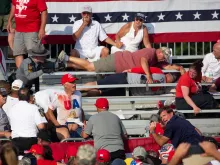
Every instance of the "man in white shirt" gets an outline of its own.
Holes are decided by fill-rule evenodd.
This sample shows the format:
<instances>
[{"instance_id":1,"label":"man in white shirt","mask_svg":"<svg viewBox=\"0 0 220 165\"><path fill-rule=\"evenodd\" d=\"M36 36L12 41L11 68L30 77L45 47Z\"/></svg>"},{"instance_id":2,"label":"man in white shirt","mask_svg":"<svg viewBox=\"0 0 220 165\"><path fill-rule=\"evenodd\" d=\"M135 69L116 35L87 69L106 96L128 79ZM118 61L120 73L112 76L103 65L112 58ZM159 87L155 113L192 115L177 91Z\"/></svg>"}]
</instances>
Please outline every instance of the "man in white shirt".
<instances>
[{"instance_id":1,"label":"man in white shirt","mask_svg":"<svg viewBox=\"0 0 220 165\"><path fill-rule=\"evenodd\" d=\"M37 143L37 136L38 130L45 129L45 123L47 123L45 117L41 115L39 111L37 106L29 103L30 99L30 92L27 88L23 88L19 90L18 94L19 98L19 102L13 106L10 110L8 114L9 119L11 124L11 128L12 132L11 131L12 142L18 147L19 151L20 154L24 154L24 151L29 149L32 145Z\"/></svg>"},{"instance_id":2,"label":"man in white shirt","mask_svg":"<svg viewBox=\"0 0 220 165\"><path fill-rule=\"evenodd\" d=\"M39 107L44 111L40 112L43 113L48 121L50 121L50 117L48 113L47 114L49 107L50 107L52 103L51 102L58 99L57 96L58 98L59 93L63 93L63 90L47 89L45 90L37 91L39 92L35 93L34 96L33 103ZM48 128L52 136L51 140L54 142L59 142L59 141L69 137L69 130L65 127L59 127L61 126L56 127L52 126L54 125L48 124ZM52 114L54 112L53 110ZM51 109L53 109L52 107Z\"/></svg>"},{"instance_id":3,"label":"man in white shirt","mask_svg":"<svg viewBox=\"0 0 220 165\"><path fill-rule=\"evenodd\" d=\"M202 74L202 80L206 82L212 82L216 80L216 79L220 77L220 44L219 42L215 44L214 44L213 48L213 52L208 54L204 57L203 63Z\"/></svg>"},{"instance_id":4,"label":"man in white shirt","mask_svg":"<svg viewBox=\"0 0 220 165\"><path fill-rule=\"evenodd\" d=\"M6 114L8 115L8 113L12 106L13 107L18 101L19 103L18 94L18 90L22 88L23 86L23 82L21 80L17 79L16 81L15 79L11 86L11 91L10 95L7 96L6 103L2 106L4 107L2 107Z\"/></svg>"},{"instance_id":5,"label":"man in white shirt","mask_svg":"<svg viewBox=\"0 0 220 165\"><path fill-rule=\"evenodd\" d=\"M59 127L67 125L68 128L70 132L73 131L77 131L78 127L83 127L84 123L84 114L81 108L82 106L82 101L81 94L80 92L76 90L76 85L75 80L78 80L70 74L65 74L61 79L61 83L64 87L64 91L60 92L57 92L56 95L55 99L51 101L51 105L49 105L49 109L48 110L47 115L51 121L55 126L59 128ZM55 117L53 113L53 109L54 110L57 109L57 120ZM69 137L65 134L64 135L61 131L61 135L62 133L65 139ZM75 108L75 103L77 104L78 108L76 106Z\"/></svg>"},{"instance_id":6,"label":"man in white shirt","mask_svg":"<svg viewBox=\"0 0 220 165\"><path fill-rule=\"evenodd\" d=\"M122 27L116 35L116 43L118 42L122 42L123 44L123 45L120 49L114 46L111 47L111 54L113 54L118 51L127 51L134 52L138 50L139 48L140 43L143 41L144 46L147 48L151 48L151 45L149 39L147 27L144 24L143 26L145 19L145 15L142 13L137 13L135 16L135 20L126 24L123 26Z\"/></svg>"},{"instance_id":7,"label":"man in white shirt","mask_svg":"<svg viewBox=\"0 0 220 165\"><path fill-rule=\"evenodd\" d=\"M81 15L82 19L75 22L73 26L73 33L72 38L73 36L74 41L76 41L74 50L72 52L72 56L77 56L81 58L85 58L92 62L97 60L103 57L105 57L109 55L109 49L103 46L98 46L99 39L102 43L104 41L109 44L115 46L119 49L122 45L122 43L120 42L115 43L112 39L107 36L104 30L101 26L99 22L92 20L92 9L90 6L86 5L87 6L83 6Z\"/></svg>"}]
</instances>

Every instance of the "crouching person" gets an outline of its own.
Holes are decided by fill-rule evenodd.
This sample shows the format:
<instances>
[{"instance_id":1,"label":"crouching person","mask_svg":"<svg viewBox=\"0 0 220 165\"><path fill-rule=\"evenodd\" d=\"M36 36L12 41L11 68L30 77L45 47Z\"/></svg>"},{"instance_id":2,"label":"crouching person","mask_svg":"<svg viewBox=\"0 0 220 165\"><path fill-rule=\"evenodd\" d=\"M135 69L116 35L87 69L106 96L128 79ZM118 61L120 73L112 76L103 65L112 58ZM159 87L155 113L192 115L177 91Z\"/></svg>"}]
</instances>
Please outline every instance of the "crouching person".
<instances>
[{"instance_id":1,"label":"crouching person","mask_svg":"<svg viewBox=\"0 0 220 165\"><path fill-rule=\"evenodd\" d=\"M38 130L45 129L45 123L47 123L46 119L40 114L37 106L30 103L29 104L30 98L30 93L29 89L25 88L21 88L18 93L19 101L18 103L13 106L10 110L8 114L9 122L10 120L11 127L12 133L11 131L12 142L18 147L19 151L20 154L23 155L25 150L29 150L32 145L37 143L37 136Z\"/></svg>"},{"instance_id":2,"label":"crouching person","mask_svg":"<svg viewBox=\"0 0 220 165\"><path fill-rule=\"evenodd\" d=\"M36 43L35 47L34 47L30 50L28 52L29 57L25 59L17 70L16 73L16 78L22 80L24 84L24 86L30 89L34 83L35 85L35 91L39 91L39 77L44 73L51 73L55 71L55 67L57 70L58 66L58 63L54 63L46 60L48 55L51 53L49 51L45 49L43 45L39 43Z\"/></svg>"},{"instance_id":3,"label":"crouching person","mask_svg":"<svg viewBox=\"0 0 220 165\"><path fill-rule=\"evenodd\" d=\"M51 105L49 105L48 111L46 115L47 115L50 120L55 126L57 128L67 127L70 132L71 133L75 134L74 137L79 136L81 134L76 132L81 132L81 130L84 124L84 115L83 111L81 107L81 94L80 92L76 90L76 78L69 74L65 74L61 79L61 84L63 85L64 89L65 90L57 91L55 94L54 100L51 101ZM58 133L60 134L61 138L66 138L70 137L70 135L62 130L62 131ZM53 113L53 112L56 108L57 112L57 120L55 117Z\"/></svg>"}]
</instances>

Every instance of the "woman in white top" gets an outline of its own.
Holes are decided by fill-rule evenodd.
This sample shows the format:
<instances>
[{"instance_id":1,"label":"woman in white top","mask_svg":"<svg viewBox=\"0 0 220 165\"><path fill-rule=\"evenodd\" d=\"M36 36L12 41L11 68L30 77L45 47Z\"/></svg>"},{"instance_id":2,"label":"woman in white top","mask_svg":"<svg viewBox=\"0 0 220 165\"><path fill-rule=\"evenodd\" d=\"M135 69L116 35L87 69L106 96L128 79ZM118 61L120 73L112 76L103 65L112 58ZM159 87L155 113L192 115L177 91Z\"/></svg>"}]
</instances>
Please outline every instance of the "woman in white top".
<instances>
[{"instance_id":1,"label":"woman in white top","mask_svg":"<svg viewBox=\"0 0 220 165\"><path fill-rule=\"evenodd\" d=\"M123 44L123 45L120 49L114 46L112 46L111 50L111 54L112 54L118 51L122 51L126 50L127 51L134 52L138 50L139 48L139 44L143 41L145 47L147 48L151 48L151 43L150 45L149 38L147 28L145 25L143 25L145 18L144 14L140 13L137 13L135 17L135 21L133 22L128 23L123 26L116 35L116 42L122 42Z\"/></svg>"}]
</instances>

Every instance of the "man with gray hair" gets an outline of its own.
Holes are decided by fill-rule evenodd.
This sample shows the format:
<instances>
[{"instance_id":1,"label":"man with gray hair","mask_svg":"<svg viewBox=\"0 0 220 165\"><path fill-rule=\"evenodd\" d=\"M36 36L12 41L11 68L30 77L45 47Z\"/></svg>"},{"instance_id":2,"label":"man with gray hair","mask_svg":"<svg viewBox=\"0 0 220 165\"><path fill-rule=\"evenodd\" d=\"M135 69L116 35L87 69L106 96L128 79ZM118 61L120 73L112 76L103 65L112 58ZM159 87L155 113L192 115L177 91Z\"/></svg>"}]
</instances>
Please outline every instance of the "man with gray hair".
<instances>
[{"instance_id":1,"label":"man with gray hair","mask_svg":"<svg viewBox=\"0 0 220 165\"><path fill-rule=\"evenodd\" d=\"M58 57L58 61L70 62L74 65L69 65L69 63L67 63L67 67L73 67L79 69L83 69L88 71L103 72L113 72L120 73L126 70L137 67L142 67L146 75L148 82L149 83L153 83L152 74L151 76L150 67L153 67L152 66L167 70L177 70L181 72L181 74L185 72L184 68L181 66L169 64L170 63L170 59L171 53L170 49L166 47L162 47L157 49L151 48L145 48L132 53L128 51L121 52L117 52L99 60L94 62L90 62L86 60L78 58L71 56L70 57L64 53L60 53Z\"/></svg>"},{"instance_id":2,"label":"man with gray hair","mask_svg":"<svg viewBox=\"0 0 220 165\"><path fill-rule=\"evenodd\" d=\"M87 5L86 5L82 7L81 13L82 19L76 21L73 26L73 33L72 38L73 36L74 41L76 41L75 47L72 53L73 56L77 56L81 58L85 58L89 60L90 61L95 61L103 57L107 57L109 54L109 49L106 47L102 46L98 46L98 43L99 39L102 43L104 41L109 44L115 46L119 49L122 45L123 44L120 42L116 43L110 38L109 38L100 24L100 23L92 19L92 10L91 6Z\"/></svg>"},{"instance_id":3,"label":"man with gray hair","mask_svg":"<svg viewBox=\"0 0 220 165\"><path fill-rule=\"evenodd\" d=\"M96 163L96 151L94 147L88 144L84 144L86 145L81 145L78 149L76 157L74 164L81 165L95 165Z\"/></svg>"}]
</instances>

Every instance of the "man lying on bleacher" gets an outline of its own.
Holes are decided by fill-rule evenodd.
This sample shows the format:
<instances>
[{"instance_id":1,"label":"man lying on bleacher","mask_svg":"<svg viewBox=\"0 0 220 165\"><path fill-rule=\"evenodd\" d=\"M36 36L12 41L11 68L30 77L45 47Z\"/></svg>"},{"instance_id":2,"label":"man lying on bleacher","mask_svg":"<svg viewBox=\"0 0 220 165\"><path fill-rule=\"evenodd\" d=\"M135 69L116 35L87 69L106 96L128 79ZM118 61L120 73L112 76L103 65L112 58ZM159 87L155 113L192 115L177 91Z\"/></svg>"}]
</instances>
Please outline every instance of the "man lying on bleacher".
<instances>
[{"instance_id":1,"label":"man lying on bleacher","mask_svg":"<svg viewBox=\"0 0 220 165\"><path fill-rule=\"evenodd\" d=\"M214 44L213 48L213 52L210 53L205 56L203 61L202 74L202 80L205 82L213 82L218 78L220 77L220 67L219 63L220 59L220 42L216 42L218 43Z\"/></svg>"},{"instance_id":2,"label":"man lying on bleacher","mask_svg":"<svg viewBox=\"0 0 220 165\"><path fill-rule=\"evenodd\" d=\"M103 85L124 84L145 84L148 82L144 70L140 67L136 67L138 68L134 68L124 71L126 72L121 73L117 73L112 75L107 76L103 79L97 81L86 83L85 86L92 85ZM150 71L152 75L153 81L155 83L172 83L178 80L180 73L168 73L164 74L160 68L154 67L150 67ZM148 86L144 87L140 87L130 88L130 91L132 95L141 95L160 94L165 93L165 88L163 87L156 87L148 88ZM98 89L84 88L86 89L81 89L81 91L88 91L87 95L89 96L100 95L105 95L109 93L111 90L111 92L117 90L118 92L118 88L109 88L103 89L105 88Z\"/></svg>"},{"instance_id":3,"label":"man lying on bleacher","mask_svg":"<svg viewBox=\"0 0 220 165\"><path fill-rule=\"evenodd\" d=\"M140 67L141 65L143 69L145 74L146 74L148 83L153 83L153 80L150 71L149 67L153 67L151 66L162 68L168 70L177 70L183 73L185 72L184 68L180 66L174 65L169 64L171 53L170 49L166 47L162 47L158 49L150 48L145 48L137 51L133 53L129 52L130 51L117 52L106 57L94 62L90 62L86 60L74 57L69 57L63 50L58 57L58 61L62 62L62 61L66 62L66 67L73 67L79 69L83 69L88 71L103 72L113 72L120 73L124 71L135 67ZM71 64L66 61L72 62Z\"/></svg>"}]
</instances>

